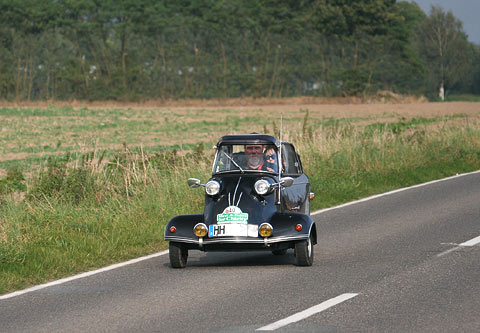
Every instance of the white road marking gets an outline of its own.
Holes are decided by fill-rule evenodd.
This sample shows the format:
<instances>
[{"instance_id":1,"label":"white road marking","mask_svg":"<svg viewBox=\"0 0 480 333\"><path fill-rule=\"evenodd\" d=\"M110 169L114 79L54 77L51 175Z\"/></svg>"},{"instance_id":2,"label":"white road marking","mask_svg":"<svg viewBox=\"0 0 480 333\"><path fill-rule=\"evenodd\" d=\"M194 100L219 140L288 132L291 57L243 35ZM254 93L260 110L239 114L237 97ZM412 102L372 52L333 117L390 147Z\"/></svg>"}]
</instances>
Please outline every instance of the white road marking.
<instances>
[{"instance_id":1,"label":"white road marking","mask_svg":"<svg viewBox=\"0 0 480 333\"><path fill-rule=\"evenodd\" d=\"M443 252L439 254L438 253L436 257L441 257L445 255L458 250L462 248L459 246L452 248Z\"/></svg>"},{"instance_id":2,"label":"white road marking","mask_svg":"<svg viewBox=\"0 0 480 333\"><path fill-rule=\"evenodd\" d=\"M457 245L457 244L452 244L457 246L448 250L445 251L437 255L437 257L441 257L447 254L458 250L462 248L463 247L469 247L474 246L480 243L480 236L477 237L470 240Z\"/></svg>"},{"instance_id":3,"label":"white road marking","mask_svg":"<svg viewBox=\"0 0 480 333\"><path fill-rule=\"evenodd\" d=\"M313 315L321 312L329 308L346 301L358 295L357 293L346 293L326 301L307 309L268 325L262 327L257 329L257 331L271 331L302 320L307 318Z\"/></svg>"},{"instance_id":4,"label":"white road marking","mask_svg":"<svg viewBox=\"0 0 480 333\"><path fill-rule=\"evenodd\" d=\"M459 174L449 177L424 183L411 186L391 191L361 199L359 200L346 203L336 206L328 208L315 211L309 215L315 215L323 213L328 211L337 209L345 207L363 202L368 201L385 196L391 195L400 192L412 189L429 185L461 177L474 174L480 173L480 170L468 173Z\"/></svg>"},{"instance_id":5,"label":"white road marking","mask_svg":"<svg viewBox=\"0 0 480 333\"><path fill-rule=\"evenodd\" d=\"M474 246L480 243L480 236L477 237L463 243L459 244L459 246Z\"/></svg>"},{"instance_id":6,"label":"white road marking","mask_svg":"<svg viewBox=\"0 0 480 333\"><path fill-rule=\"evenodd\" d=\"M0 296L0 300L6 299L22 295L31 292L43 289L49 287L61 284L93 275L104 272L122 267L136 263L153 258L167 254L168 250L167 250L153 254L130 260L122 263L115 264L92 271L86 272L58 280L36 286L22 290L3 295Z\"/></svg>"}]
</instances>

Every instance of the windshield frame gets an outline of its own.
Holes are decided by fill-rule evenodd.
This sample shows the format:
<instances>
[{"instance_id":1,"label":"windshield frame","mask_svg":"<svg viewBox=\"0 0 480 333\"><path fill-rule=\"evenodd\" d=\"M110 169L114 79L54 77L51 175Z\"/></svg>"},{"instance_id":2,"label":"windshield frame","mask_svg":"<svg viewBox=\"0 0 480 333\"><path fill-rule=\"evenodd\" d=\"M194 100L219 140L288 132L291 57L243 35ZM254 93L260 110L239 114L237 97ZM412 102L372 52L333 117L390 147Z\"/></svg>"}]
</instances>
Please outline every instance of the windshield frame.
<instances>
[{"instance_id":1,"label":"windshield frame","mask_svg":"<svg viewBox=\"0 0 480 333\"><path fill-rule=\"evenodd\" d=\"M252 143L222 143L215 147L216 148L216 152L212 166L212 175L230 174L241 173L239 174L252 173L257 173L275 175L279 175L278 169L279 171L278 148L274 145L264 145L265 147L263 154L269 149L274 149L275 153L275 165L277 171L259 170L255 169L253 170L243 165L238 161L234 161L235 160L233 151L236 150L232 147L236 146L246 146ZM224 158L232 161L232 165L238 164L234 169L222 170L218 170L217 164L221 161L221 155L226 156L222 158ZM223 149L227 147L231 147L230 149ZM238 150L235 154L241 153Z\"/></svg>"}]
</instances>

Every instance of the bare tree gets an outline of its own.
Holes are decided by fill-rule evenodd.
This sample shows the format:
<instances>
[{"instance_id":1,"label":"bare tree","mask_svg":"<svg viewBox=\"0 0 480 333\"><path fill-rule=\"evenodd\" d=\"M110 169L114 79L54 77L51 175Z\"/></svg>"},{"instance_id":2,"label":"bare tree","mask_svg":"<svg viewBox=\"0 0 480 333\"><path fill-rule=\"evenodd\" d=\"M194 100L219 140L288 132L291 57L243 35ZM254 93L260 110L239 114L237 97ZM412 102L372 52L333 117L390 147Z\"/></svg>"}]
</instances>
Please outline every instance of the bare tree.
<instances>
[{"instance_id":1,"label":"bare tree","mask_svg":"<svg viewBox=\"0 0 480 333\"><path fill-rule=\"evenodd\" d=\"M439 6L432 6L430 14L423 23L420 28L418 38L420 49L425 61L425 65L429 72L430 81L435 85L441 99L443 99L445 90L461 80L468 70L471 64L470 49L466 34L463 30L463 23L455 17L451 11L446 12Z\"/></svg>"}]
</instances>

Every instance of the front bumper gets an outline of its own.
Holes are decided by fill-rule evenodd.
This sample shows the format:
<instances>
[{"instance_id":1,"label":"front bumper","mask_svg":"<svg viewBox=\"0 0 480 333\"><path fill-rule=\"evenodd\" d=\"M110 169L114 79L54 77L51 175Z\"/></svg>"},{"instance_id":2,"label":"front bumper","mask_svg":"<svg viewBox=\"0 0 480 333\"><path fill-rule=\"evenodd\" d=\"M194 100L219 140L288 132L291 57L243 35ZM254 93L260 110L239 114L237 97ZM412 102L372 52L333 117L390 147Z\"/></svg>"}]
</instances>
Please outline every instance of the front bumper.
<instances>
[{"instance_id":1,"label":"front bumper","mask_svg":"<svg viewBox=\"0 0 480 333\"><path fill-rule=\"evenodd\" d=\"M308 234L306 235L292 236L270 237L263 238L259 237L258 238L248 237L228 237L210 238L204 237L195 239L182 237L168 236L165 237L165 240L169 241L173 241L183 243L188 243L202 245L215 244L222 243L245 244L261 244L268 245L281 242L285 242L303 240L308 238Z\"/></svg>"},{"instance_id":2,"label":"front bumper","mask_svg":"<svg viewBox=\"0 0 480 333\"><path fill-rule=\"evenodd\" d=\"M316 231L315 224L308 215L297 213L275 213L268 222L273 226L273 234L269 237L219 237L209 238L208 236L199 238L193 234L193 229L194 225L200 222L204 223L202 214L191 215L183 215L174 217L167 225L165 229L165 240L182 243L189 249L196 249L206 251L231 251L270 249L276 249L293 247L295 242L307 239L312 235L315 244L316 242ZM304 227L300 232L295 230L295 226L299 223ZM177 230L175 233L170 232L170 227L174 225Z\"/></svg>"}]
</instances>

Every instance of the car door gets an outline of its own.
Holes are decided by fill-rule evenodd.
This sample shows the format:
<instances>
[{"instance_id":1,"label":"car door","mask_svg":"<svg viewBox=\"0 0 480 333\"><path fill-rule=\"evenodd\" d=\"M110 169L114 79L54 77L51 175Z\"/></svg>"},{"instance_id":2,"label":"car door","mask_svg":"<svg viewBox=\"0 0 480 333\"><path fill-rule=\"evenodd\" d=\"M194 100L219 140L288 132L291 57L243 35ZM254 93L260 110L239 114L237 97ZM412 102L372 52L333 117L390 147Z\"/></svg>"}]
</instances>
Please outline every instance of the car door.
<instances>
[{"instance_id":1,"label":"car door","mask_svg":"<svg viewBox=\"0 0 480 333\"><path fill-rule=\"evenodd\" d=\"M282 177L288 176L293 178L294 182L292 186L282 189L282 202L283 208L289 211L309 214L310 209L309 206L308 195L310 191L310 185L308 177L303 172L299 155L295 151L293 145L289 143L282 143Z\"/></svg>"}]
</instances>

